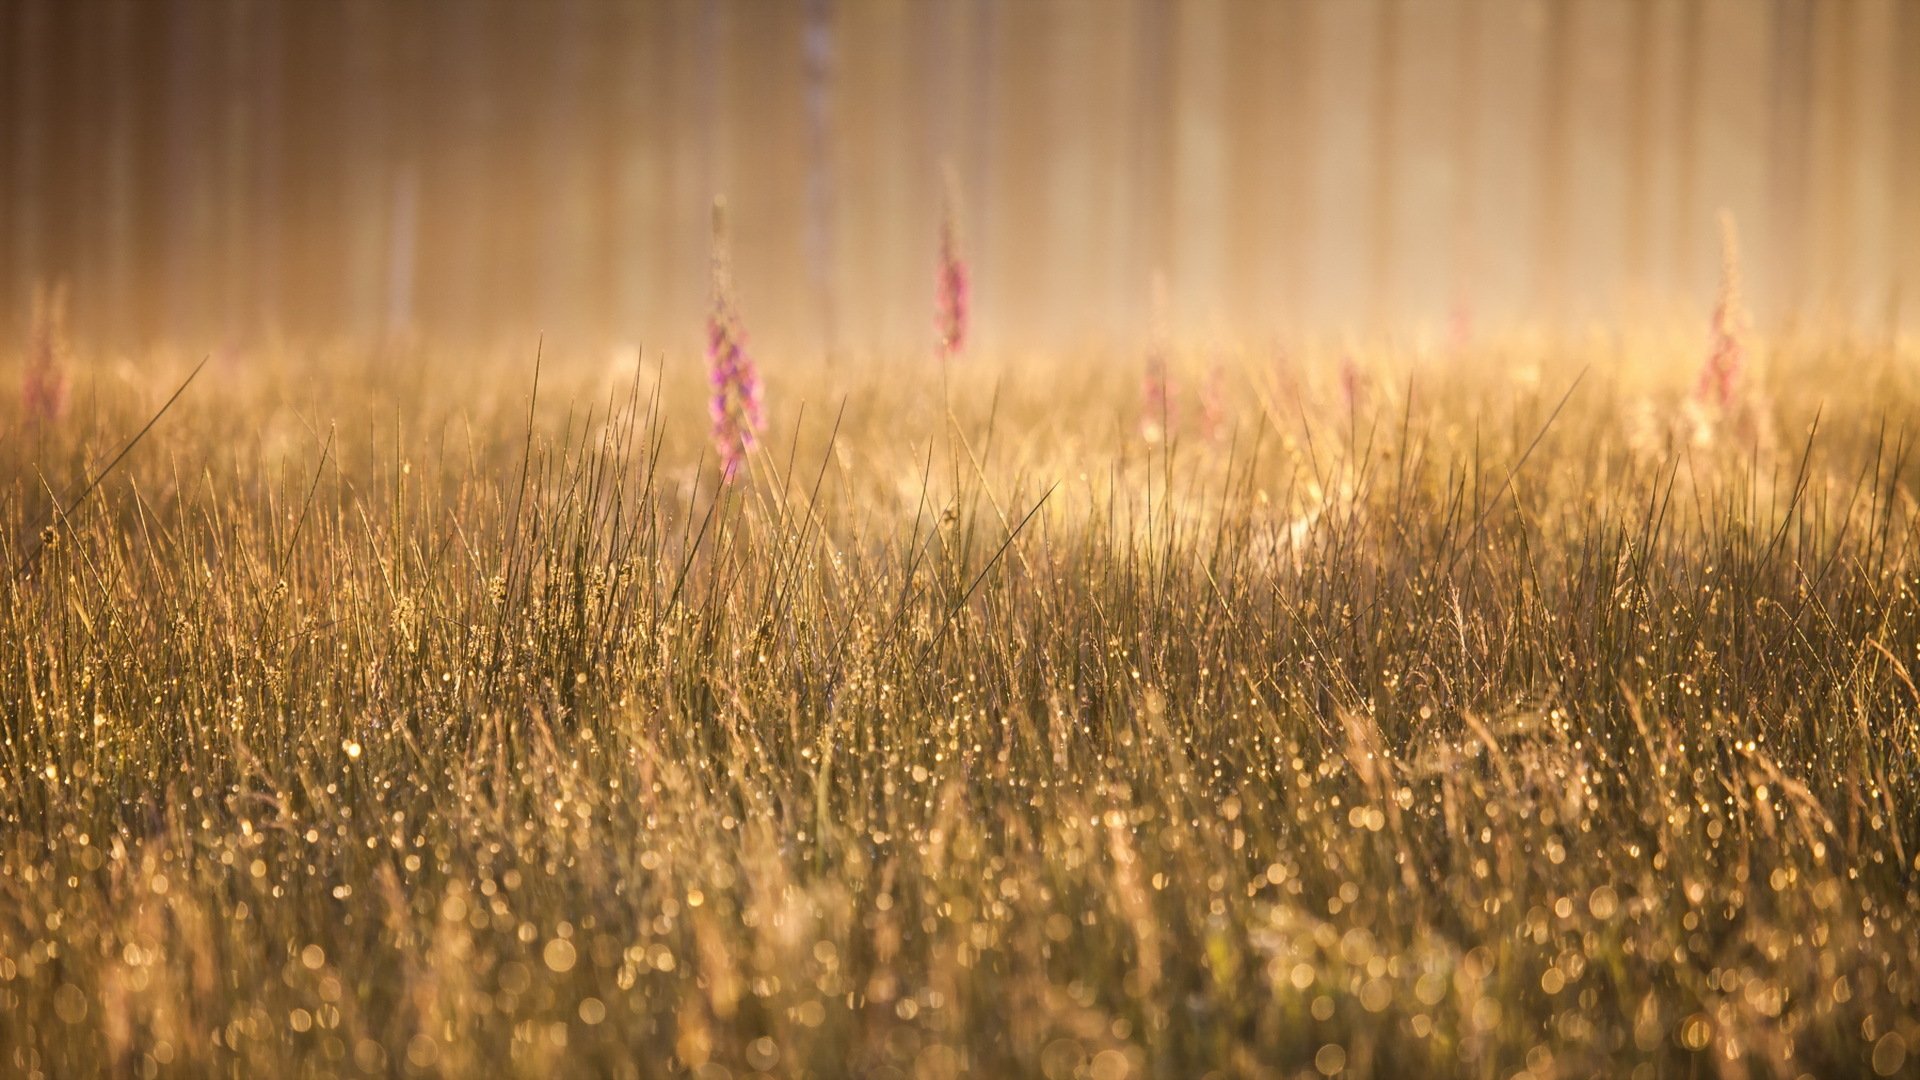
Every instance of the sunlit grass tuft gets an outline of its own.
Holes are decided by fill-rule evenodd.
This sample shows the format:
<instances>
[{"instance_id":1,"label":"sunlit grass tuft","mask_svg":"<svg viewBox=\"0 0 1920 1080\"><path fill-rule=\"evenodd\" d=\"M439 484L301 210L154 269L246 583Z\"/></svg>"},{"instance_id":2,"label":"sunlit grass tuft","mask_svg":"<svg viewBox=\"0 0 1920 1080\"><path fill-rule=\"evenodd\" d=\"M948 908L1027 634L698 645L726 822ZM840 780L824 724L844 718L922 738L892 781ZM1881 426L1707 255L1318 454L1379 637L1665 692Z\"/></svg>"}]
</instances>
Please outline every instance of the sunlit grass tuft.
<instances>
[{"instance_id":1,"label":"sunlit grass tuft","mask_svg":"<svg viewBox=\"0 0 1920 1080\"><path fill-rule=\"evenodd\" d=\"M1690 406L1697 352L1610 338L1563 346L1489 337L1461 353L1315 346L1227 354L1201 410L1165 409L1143 438L1140 357L1069 356L1054 364L768 370L771 427L728 485L713 457L698 358L610 373L549 355L531 406L531 365L419 354L382 363L293 352L203 379L74 515L52 504L141 427L189 365L156 356L138 372L83 367L64 422L0 450L0 1071L24 1075L1233 1076L1898 1075L1920 1055L1920 789L1920 551L1911 440L1915 356L1855 343L1750 341L1760 412L1703 434Z\"/></svg>"}]
</instances>

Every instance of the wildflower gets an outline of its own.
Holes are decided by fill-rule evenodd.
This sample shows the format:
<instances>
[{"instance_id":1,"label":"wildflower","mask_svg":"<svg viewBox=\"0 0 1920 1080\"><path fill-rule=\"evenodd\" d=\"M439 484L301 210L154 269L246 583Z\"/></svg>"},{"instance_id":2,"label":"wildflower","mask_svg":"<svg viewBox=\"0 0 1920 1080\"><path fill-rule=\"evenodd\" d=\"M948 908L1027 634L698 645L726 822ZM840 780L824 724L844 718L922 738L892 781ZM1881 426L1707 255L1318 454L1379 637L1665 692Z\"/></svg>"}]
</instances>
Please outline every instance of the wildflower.
<instances>
[{"instance_id":1,"label":"wildflower","mask_svg":"<svg viewBox=\"0 0 1920 1080\"><path fill-rule=\"evenodd\" d=\"M954 184L950 178L940 230L936 290L935 323L937 356L943 361L952 359L965 349L970 295L969 271L959 249L957 198Z\"/></svg>"},{"instance_id":2,"label":"wildflower","mask_svg":"<svg viewBox=\"0 0 1920 1080\"><path fill-rule=\"evenodd\" d=\"M764 426L761 384L757 369L746 350L745 335L733 296L724 201L716 199L713 214L712 253L713 299L707 327L707 358L711 386L710 413L713 440L720 458L723 480L731 482Z\"/></svg>"},{"instance_id":3,"label":"wildflower","mask_svg":"<svg viewBox=\"0 0 1920 1080\"><path fill-rule=\"evenodd\" d=\"M43 285L35 288L26 368L23 374L21 396L25 414L39 422L49 422L63 415L67 404L68 382L64 367L69 351L66 333L66 288L64 284L49 291Z\"/></svg>"},{"instance_id":4,"label":"wildflower","mask_svg":"<svg viewBox=\"0 0 1920 1080\"><path fill-rule=\"evenodd\" d=\"M1352 348L1348 347L1342 350L1339 377L1344 407L1350 413L1354 412L1363 401L1366 393L1365 378L1360 369Z\"/></svg>"},{"instance_id":5,"label":"wildflower","mask_svg":"<svg viewBox=\"0 0 1920 1080\"><path fill-rule=\"evenodd\" d=\"M1722 244L1722 277L1720 294L1713 313L1710 330L1708 355L1700 373L1694 397L1702 403L1711 402L1724 410L1734 403L1737 385L1744 366L1744 337L1746 318L1740 306L1739 285L1738 242L1732 213L1723 211L1720 217Z\"/></svg>"}]
</instances>

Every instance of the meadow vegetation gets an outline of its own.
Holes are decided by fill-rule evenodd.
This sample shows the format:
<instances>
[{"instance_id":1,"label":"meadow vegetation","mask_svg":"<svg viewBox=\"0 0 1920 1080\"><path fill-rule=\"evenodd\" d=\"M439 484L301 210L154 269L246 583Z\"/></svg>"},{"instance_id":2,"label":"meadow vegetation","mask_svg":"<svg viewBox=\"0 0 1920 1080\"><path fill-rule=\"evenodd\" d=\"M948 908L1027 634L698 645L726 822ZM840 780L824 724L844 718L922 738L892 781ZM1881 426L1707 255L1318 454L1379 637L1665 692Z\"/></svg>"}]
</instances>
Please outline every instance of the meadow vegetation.
<instances>
[{"instance_id":1,"label":"meadow vegetation","mask_svg":"<svg viewBox=\"0 0 1920 1080\"><path fill-rule=\"evenodd\" d=\"M1156 417L1142 417L1140 353L817 360L762 355L768 430L727 483L714 462L699 357L545 355L477 358L424 349L267 348L214 362L84 501L75 499L200 358L162 353L76 363L64 408L0 407L0 1071L19 1076L566 1075L744 1077L1826 1076L1910 1073L1920 1061L1920 513L1914 443L1920 355L1879 341L1804 333L1754 341L1737 399L1696 394L1701 335L1685 333L1175 349Z\"/></svg>"}]
</instances>

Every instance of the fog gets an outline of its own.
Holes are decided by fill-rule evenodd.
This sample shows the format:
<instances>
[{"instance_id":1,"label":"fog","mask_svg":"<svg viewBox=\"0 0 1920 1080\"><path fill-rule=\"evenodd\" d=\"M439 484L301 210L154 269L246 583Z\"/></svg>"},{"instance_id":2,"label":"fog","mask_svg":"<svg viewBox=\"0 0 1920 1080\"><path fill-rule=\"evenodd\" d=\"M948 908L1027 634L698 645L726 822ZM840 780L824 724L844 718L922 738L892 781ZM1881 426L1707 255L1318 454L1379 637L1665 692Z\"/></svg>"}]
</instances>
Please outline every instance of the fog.
<instances>
[{"instance_id":1,"label":"fog","mask_svg":"<svg viewBox=\"0 0 1920 1080\"><path fill-rule=\"evenodd\" d=\"M406 337L474 343L549 341L694 349L706 296L709 203L729 200L741 305L757 339L775 349L863 351L929 349L936 239L951 174L982 347L1019 350L1126 341L1150 329L1251 341L1287 333L1414 332L1463 320L1571 325L1682 313L1706 305L1718 273L1717 213L1727 209L1741 226L1751 304L1763 320L1836 319L1873 330L1920 321L1920 7L1898 0L1364 0L937 0L356 2L5 0L0 22L0 323L18 341L35 284L68 282L77 339L121 348L159 340L242 349L259 340Z\"/></svg>"}]
</instances>

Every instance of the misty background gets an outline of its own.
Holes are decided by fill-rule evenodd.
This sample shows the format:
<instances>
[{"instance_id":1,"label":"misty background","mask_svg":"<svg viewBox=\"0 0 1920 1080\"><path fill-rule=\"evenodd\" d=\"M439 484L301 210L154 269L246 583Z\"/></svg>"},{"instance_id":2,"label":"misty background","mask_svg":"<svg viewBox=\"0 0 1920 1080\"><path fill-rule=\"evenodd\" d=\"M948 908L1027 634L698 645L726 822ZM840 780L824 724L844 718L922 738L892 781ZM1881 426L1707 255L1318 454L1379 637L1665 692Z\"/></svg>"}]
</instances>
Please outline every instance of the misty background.
<instances>
[{"instance_id":1,"label":"misty background","mask_svg":"<svg viewBox=\"0 0 1920 1080\"><path fill-rule=\"evenodd\" d=\"M709 200L728 196L742 309L763 349L930 350L935 256L946 169L959 181L961 237L975 280L975 339L991 349L1120 342L1151 330L1255 340L1275 334L1537 321L1567 324L1705 311L1720 272L1716 212L1730 209L1741 228L1749 301L1764 323L1818 317L1876 331L1920 325L1920 0L415 0L0 0L0 326L11 349L24 333L35 283L70 283L73 334L84 346L128 348L159 341L242 350L269 337L532 341L695 350L707 301Z\"/></svg>"}]
</instances>

